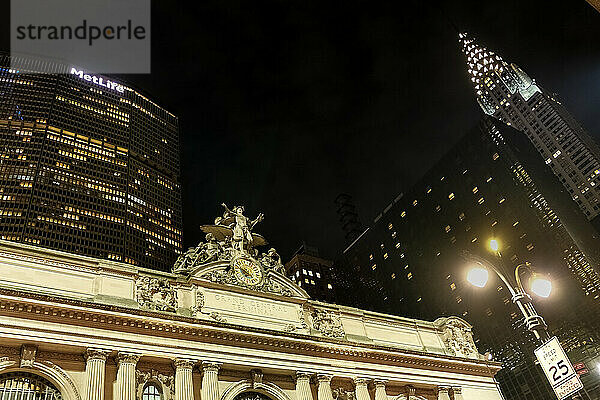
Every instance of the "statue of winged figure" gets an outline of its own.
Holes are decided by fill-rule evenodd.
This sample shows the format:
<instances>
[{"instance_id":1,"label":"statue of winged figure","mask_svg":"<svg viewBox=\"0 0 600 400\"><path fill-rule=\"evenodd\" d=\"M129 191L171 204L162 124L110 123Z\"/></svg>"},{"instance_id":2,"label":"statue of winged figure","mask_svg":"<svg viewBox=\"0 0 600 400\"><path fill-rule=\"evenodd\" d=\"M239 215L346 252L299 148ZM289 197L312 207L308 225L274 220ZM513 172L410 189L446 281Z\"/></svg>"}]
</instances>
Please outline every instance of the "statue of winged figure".
<instances>
[{"instance_id":1,"label":"statue of winged figure","mask_svg":"<svg viewBox=\"0 0 600 400\"><path fill-rule=\"evenodd\" d=\"M242 251L250 246L247 245L253 243L252 230L256 224L260 222L264 219L264 215L261 213L253 220L251 220L243 214L245 210L244 206L235 206L232 210L224 203L221 204L225 208L225 212L223 216L223 220L227 220L228 218L232 218L234 222L233 229L233 245L237 250Z\"/></svg>"}]
</instances>

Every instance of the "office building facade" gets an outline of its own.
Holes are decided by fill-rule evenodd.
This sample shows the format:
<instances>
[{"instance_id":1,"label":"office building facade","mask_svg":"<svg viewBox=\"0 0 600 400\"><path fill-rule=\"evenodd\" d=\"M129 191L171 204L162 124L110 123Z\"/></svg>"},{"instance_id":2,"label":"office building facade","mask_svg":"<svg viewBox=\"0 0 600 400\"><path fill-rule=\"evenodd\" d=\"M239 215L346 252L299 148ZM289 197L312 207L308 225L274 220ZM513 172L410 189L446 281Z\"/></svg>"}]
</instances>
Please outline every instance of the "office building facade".
<instances>
[{"instance_id":1,"label":"office building facade","mask_svg":"<svg viewBox=\"0 0 600 400\"><path fill-rule=\"evenodd\" d=\"M483 46L467 33L460 33L459 38L463 52L466 58L468 74L475 91L477 101L485 113L523 132L530 140L542 158L549 166L584 214L596 227L600 227L600 220L595 218L600 214L600 149L585 130L559 101L556 94L547 91L515 64L506 62L499 55Z\"/></svg>"},{"instance_id":2,"label":"office building facade","mask_svg":"<svg viewBox=\"0 0 600 400\"><path fill-rule=\"evenodd\" d=\"M168 269L181 251L182 243L178 119L134 89L110 79L69 65L4 55L0 59L0 182L2 189L0 200L0 238L157 269Z\"/></svg>"},{"instance_id":3,"label":"office building facade","mask_svg":"<svg viewBox=\"0 0 600 400\"><path fill-rule=\"evenodd\" d=\"M539 272L550 275L556 290L550 299L536 302L554 334L558 335L574 361L594 365L599 355L598 277L595 230L583 216L545 164L538 159L536 151L521 133L488 117L469 133L407 192L397 197L364 233L346 250L342 259L335 267L339 301L386 312L413 315L456 314L476 325L475 334L480 347L502 363L504 368L497 376L506 399L551 399L554 395L533 357L536 340L524 328L522 318L505 287L496 279L485 289L478 289L465 282L471 256L481 257L511 273L516 265L528 262ZM501 261L489 252L487 245L492 237L500 242L503 256ZM592 373L583 379L590 392L598 391L598 379Z\"/></svg>"}]
</instances>

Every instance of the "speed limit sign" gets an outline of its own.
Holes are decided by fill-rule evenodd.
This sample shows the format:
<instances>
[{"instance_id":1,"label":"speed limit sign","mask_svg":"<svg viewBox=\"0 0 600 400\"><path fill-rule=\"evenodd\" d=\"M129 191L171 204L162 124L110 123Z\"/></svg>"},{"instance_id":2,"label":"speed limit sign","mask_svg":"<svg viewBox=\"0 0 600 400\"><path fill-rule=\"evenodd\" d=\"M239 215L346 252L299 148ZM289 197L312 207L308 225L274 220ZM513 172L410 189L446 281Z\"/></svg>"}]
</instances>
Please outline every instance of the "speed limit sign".
<instances>
[{"instance_id":1,"label":"speed limit sign","mask_svg":"<svg viewBox=\"0 0 600 400\"><path fill-rule=\"evenodd\" d=\"M535 354L549 382L558 398L561 400L582 389L583 386L576 372L564 351L557 338L554 337L549 341L535 350Z\"/></svg>"}]
</instances>

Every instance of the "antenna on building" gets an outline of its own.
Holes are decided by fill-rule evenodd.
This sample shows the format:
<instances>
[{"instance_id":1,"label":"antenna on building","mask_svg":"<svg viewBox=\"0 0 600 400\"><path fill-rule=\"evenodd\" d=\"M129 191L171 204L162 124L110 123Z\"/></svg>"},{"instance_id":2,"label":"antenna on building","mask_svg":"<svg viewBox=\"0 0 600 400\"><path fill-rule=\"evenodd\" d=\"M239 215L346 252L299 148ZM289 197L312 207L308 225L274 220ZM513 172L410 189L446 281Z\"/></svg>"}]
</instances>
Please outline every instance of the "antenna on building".
<instances>
[{"instance_id":1,"label":"antenna on building","mask_svg":"<svg viewBox=\"0 0 600 400\"><path fill-rule=\"evenodd\" d=\"M337 196L334 202L336 204L337 208L336 212L342 225L342 228L345 233L346 244L352 243L356 238L360 236L363 231L361 222L360 222L352 196L348 194L342 193Z\"/></svg>"}]
</instances>

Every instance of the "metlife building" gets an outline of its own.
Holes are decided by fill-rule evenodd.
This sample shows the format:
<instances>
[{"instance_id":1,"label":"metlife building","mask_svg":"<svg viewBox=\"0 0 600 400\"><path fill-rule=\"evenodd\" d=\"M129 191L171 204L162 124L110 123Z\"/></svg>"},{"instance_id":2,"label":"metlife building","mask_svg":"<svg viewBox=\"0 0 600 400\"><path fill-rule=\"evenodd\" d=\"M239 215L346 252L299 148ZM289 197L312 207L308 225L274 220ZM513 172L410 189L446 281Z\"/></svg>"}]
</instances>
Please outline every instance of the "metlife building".
<instances>
[{"instance_id":1,"label":"metlife building","mask_svg":"<svg viewBox=\"0 0 600 400\"><path fill-rule=\"evenodd\" d=\"M33 59L3 55L0 59L0 239L13 241L128 263L137 266L168 271L182 248L182 233L178 118L126 84L70 65Z\"/></svg>"}]
</instances>

